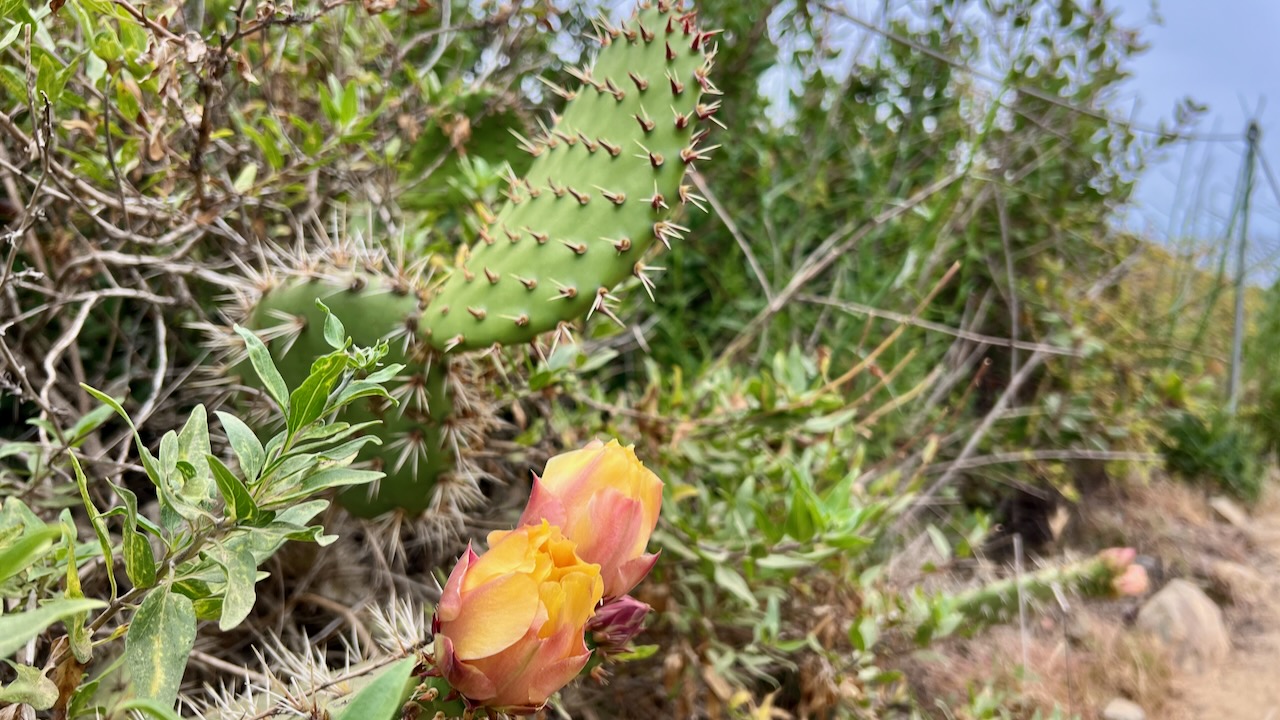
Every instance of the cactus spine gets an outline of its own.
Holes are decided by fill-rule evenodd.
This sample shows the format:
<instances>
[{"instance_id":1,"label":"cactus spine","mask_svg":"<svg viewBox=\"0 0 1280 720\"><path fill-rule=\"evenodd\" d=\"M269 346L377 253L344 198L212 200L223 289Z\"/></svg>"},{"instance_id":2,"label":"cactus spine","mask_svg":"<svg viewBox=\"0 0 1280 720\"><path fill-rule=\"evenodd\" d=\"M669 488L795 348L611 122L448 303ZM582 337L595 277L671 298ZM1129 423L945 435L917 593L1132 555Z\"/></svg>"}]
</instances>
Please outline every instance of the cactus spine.
<instances>
[{"instance_id":1,"label":"cactus spine","mask_svg":"<svg viewBox=\"0 0 1280 720\"><path fill-rule=\"evenodd\" d=\"M433 283L401 271L387 273L365 259L362 272L324 266L268 288L244 315L269 343L288 383L305 377L310 359L323 352L322 317L314 302L320 298L341 318L359 343L386 336L395 340L389 361L406 364L405 376L388 385L400 401L398 408L372 407L346 418L350 422L381 419L382 446L367 446L363 456L388 474L372 497L359 489L341 497L343 505L368 518L397 508L412 513L463 507L480 497L473 468L456 471L468 447L481 441L493 422L474 386L463 351L527 342L578 318L599 313L615 320L613 287L632 275L652 293L644 256L658 242L668 247L686 231L673 220L683 205L702 202L683 182L686 170L715 148L703 144L719 103L704 101L718 92L708 77L713 64L713 33L699 30L695 16L676 3L643 4L630 20L617 27L602 19L596 25L601 49L595 65L573 70L575 89L546 84L567 101L562 114L533 140L519 136L522 147L536 157L524 178L511 177L503 207L480 212L479 241L461 252L457 266Z\"/></svg>"}]
</instances>

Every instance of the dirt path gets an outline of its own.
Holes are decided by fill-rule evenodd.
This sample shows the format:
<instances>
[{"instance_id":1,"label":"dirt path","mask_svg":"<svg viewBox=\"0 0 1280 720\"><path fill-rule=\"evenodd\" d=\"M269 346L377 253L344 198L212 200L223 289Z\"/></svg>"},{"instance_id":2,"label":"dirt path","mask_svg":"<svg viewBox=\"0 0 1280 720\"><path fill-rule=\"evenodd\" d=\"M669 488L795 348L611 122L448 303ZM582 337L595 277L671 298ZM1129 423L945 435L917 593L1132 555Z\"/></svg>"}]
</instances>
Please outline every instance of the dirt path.
<instances>
[{"instance_id":1,"label":"dirt path","mask_svg":"<svg viewBox=\"0 0 1280 720\"><path fill-rule=\"evenodd\" d=\"M1252 564L1264 580L1265 590L1250 618L1232 628L1233 650L1227 661L1221 666L1200 677L1189 678L1184 693L1187 705L1199 720L1280 720L1280 512L1272 508L1270 513L1256 519L1249 532L1260 550Z\"/></svg>"}]
</instances>

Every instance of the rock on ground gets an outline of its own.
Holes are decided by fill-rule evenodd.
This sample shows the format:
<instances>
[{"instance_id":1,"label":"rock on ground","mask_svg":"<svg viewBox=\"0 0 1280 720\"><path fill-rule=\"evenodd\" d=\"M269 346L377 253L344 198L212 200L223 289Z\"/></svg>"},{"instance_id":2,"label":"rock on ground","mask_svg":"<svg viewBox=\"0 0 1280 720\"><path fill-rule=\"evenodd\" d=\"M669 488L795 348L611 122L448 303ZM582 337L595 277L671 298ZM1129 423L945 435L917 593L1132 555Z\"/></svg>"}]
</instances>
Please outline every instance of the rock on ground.
<instances>
[{"instance_id":1,"label":"rock on ground","mask_svg":"<svg viewBox=\"0 0 1280 720\"><path fill-rule=\"evenodd\" d=\"M1103 711L1103 720L1146 720L1146 715L1143 709L1136 704L1128 700L1121 698L1115 698L1109 702Z\"/></svg>"},{"instance_id":2,"label":"rock on ground","mask_svg":"<svg viewBox=\"0 0 1280 720\"><path fill-rule=\"evenodd\" d=\"M1230 653L1230 639L1220 608L1199 588L1186 580L1174 579L1147 601L1138 613L1137 624L1140 629L1150 632L1162 642L1169 651L1174 664L1185 672L1202 673L1219 664Z\"/></svg>"}]
</instances>

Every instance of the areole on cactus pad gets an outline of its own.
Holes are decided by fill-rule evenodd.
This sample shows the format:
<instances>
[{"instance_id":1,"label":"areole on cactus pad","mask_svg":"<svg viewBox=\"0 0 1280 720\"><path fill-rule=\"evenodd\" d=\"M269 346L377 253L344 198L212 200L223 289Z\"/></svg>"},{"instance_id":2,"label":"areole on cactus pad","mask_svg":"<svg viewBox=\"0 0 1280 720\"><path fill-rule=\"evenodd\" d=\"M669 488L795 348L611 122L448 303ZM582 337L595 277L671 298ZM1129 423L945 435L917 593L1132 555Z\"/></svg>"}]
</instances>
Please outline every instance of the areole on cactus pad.
<instances>
[{"instance_id":1,"label":"areole on cactus pad","mask_svg":"<svg viewBox=\"0 0 1280 720\"><path fill-rule=\"evenodd\" d=\"M719 93L711 81L714 33L701 30L681 3L643 3L631 19L617 27L602 18L596 24L601 49L594 65L571 71L575 84L546 84L567 101L562 113L532 140L519 136L519 143L536 157L524 178L511 178L503 207L481 211L478 243L460 252L458 265L439 278L426 279L400 268L391 274L368 262L362 267L315 267L284 274L288 279L266 287L241 318L267 341L288 383L305 378L311 359L325 351L318 298L346 323L358 343L384 337L394 340L389 362L405 363L405 373L390 384L400 407L372 407L344 418L350 422L380 419L383 424L369 429L383 439L381 446L367 446L362 455L388 474L372 496L364 489L343 495L340 502L360 516L375 516L394 509L410 512L464 506L479 495L473 473L456 473L460 444L481 441L492 420L481 410L459 418L459 406L471 408L484 389L467 387L467 361L451 359L465 351L527 342L566 323L599 313L615 319L613 287L633 275L651 292L644 256L658 242L668 247L685 232L674 220L683 205L703 202L684 182L687 169L706 157L707 124L720 105L707 99ZM440 483L445 476L454 481L442 503ZM450 395L474 389L465 403Z\"/></svg>"}]
</instances>

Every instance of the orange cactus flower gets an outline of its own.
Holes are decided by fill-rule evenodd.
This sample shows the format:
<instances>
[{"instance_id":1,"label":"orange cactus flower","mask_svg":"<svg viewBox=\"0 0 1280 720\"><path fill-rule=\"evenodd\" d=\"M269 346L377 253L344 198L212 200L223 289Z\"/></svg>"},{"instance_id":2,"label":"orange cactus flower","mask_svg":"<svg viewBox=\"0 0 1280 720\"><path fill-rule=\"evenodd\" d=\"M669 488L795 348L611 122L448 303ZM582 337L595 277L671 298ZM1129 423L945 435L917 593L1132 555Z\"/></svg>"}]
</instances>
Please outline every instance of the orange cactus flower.
<instances>
[{"instance_id":1,"label":"orange cactus flower","mask_svg":"<svg viewBox=\"0 0 1280 720\"><path fill-rule=\"evenodd\" d=\"M513 714L530 714L541 708L552 695L577 676L591 656L584 640L585 627L604 593L599 566L584 561L574 550L574 545L559 529L545 522L511 531L495 531L489 535L490 550L479 556L469 547L448 578L434 618L436 664L442 675L473 707L485 707Z\"/></svg>"}]
</instances>

